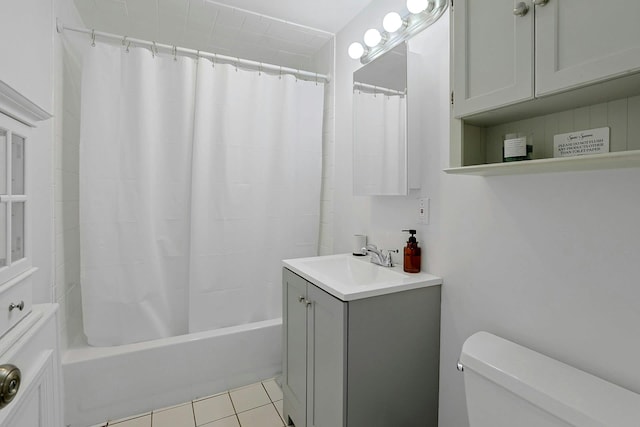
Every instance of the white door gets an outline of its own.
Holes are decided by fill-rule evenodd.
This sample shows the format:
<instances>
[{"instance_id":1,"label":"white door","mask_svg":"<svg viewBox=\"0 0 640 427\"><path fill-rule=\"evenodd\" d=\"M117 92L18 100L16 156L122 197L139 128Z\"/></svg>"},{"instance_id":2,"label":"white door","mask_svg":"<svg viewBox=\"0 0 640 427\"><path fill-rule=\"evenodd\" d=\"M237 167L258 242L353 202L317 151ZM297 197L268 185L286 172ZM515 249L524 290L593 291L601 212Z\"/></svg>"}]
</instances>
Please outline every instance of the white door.
<instances>
[{"instance_id":1,"label":"white door","mask_svg":"<svg viewBox=\"0 0 640 427\"><path fill-rule=\"evenodd\" d=\"M549 0L546 4L535 7L536 25L536 95L544 95L592 83L609 78L640 70L640 2L616 0L612 1L592 0Z\"/></svg>"},{"instance_id":2,"label":"white door","mask_svg":"<svg viewBox=\"0 0 640 427\"><path fill-rule=\"evenodd\" d=\"M453 11L453 31L454 45L453 49L454 85L454 110L456 118L516 103L533 97L533 27L534 11L530 1L523 2L511 0L455 0ZM518 13L514 10L521 4L527 6Z\"/></svg>"}]
</instances>

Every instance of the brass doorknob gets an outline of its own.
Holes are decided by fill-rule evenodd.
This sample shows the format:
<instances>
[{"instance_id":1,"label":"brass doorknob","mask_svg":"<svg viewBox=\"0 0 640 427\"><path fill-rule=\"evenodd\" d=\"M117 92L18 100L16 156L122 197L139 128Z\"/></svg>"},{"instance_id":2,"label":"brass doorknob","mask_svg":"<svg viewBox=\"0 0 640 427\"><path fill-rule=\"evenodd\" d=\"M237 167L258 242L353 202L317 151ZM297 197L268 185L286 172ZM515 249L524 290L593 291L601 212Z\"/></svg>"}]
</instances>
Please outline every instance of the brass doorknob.
<instances>
[{"instance_id":1,"label":"brass doorknob","mask_svg":"<svg viewBox=\"0 0 640 427\"><path fill-rule=\"evenodd\" d=\"M9 364L0 365L0 408L1 408L9 404L14 398L16 396L20 386L21 380L21 372L15 365Z\"/></svg>"}]
</instances>

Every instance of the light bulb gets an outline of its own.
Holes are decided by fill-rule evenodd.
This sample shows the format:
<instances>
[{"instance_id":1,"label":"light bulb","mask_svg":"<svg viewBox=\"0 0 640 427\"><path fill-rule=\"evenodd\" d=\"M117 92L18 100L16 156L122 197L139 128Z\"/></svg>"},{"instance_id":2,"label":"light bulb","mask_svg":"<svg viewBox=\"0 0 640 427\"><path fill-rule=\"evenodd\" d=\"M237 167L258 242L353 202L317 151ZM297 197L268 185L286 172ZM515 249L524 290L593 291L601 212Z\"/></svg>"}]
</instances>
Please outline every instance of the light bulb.
<instances>
[{"instance_id":1,"label":"light bulb","mask_svg":"<svg viewBox=\"0 0 640 427\"><path fill-rule=\"evenodd\" d=\"M393 33L399 30L403 26L403 21L401 17L397 12L391 12L384 16L383 23L383 28L389 33Z\"/></svg>"},{"instance_id":2,"label":"light bulb","mask_svg":"<svg viewBox=\"0 0 640 427\"><path fill-rule=\"evenodd\" d=\"M364 53L364 48L361 43L357 42L354 42L349 46L348 51L349 56L353 59L360 59Z\"/></svg>"},{"instance_id":3,"label":"light bulb","mask_svg":"<svg viewBox=\"0 0 640 427\"><path fill-rule=\"evenodd\" d=\"M370 29L365 32L364 37L364 41L367 46L372 47L373 47L379 44L382 39L382 37L380 33L377 29Z\"/></svg>"},{"instance_id":4,"label":"light bulb","mask_svg":"<svg viewBox=\"0 0 640 427\"><path fill-rule=\"evenodd\" d=\"M425 10L429 5L429 0L407 0L407 8L411 14L417 14Z\"/></svg>"}]
</instances>

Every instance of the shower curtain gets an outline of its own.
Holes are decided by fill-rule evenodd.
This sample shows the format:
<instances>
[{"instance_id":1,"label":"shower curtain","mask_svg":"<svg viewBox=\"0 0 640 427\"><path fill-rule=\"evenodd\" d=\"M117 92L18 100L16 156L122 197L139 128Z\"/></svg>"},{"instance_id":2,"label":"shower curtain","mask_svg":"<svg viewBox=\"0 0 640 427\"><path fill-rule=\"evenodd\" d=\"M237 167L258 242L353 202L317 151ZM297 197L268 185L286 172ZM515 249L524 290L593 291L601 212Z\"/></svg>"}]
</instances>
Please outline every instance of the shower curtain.
<instances>
[{"instance_id":1,"label":"shower curtain","mask_svg":"<svg viewBox=\"0 0 640 427\"><path fill-rule=\"evenodd\" d=\"M128 49L99 43L85 54L81 98L80 176L81 286L85 335L92 346L112 346L277 317L280 312L280 259L311 255L316 253L319 219L323 86L286 76L274 76L219 64L213 66L209 60L153 54L145 48Z\"/></svg>"},{"instance_id":2,"label":"shower curtain","mask_svg":"<svg viewBox=\"0 0 640 427\"><path fill-rule=\"evenodd\" d=\"M407 184L406 165L407 161L406 140L406 96L372 93L356 90L353 96L354 122L354 155L358 160L354 165L354 190L357 195L386 195L403 194L406 190Z\"/></svg>"}]
</instances>

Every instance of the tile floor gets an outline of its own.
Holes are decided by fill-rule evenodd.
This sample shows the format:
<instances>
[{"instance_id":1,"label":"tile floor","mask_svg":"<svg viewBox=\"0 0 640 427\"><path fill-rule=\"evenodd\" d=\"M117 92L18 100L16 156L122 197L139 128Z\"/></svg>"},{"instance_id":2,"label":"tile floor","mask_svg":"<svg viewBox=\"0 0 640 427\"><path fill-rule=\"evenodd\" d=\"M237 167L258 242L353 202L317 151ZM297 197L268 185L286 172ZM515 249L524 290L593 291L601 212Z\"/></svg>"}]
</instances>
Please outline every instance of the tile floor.
<instances>
[{"instance_id":1,"label":"tile floor","mask_svg":"<svg viewBox=\"0 0 640 427\"><path fill-rule=\"evenodd\" d=\"M106 423L98 426L133 427L282 427L286 424L283 419L282 401L283 397L281 389L274 379L270 379L254 384L172 407L155 410L151 412Z\"/></svg>"}]
</instances>

